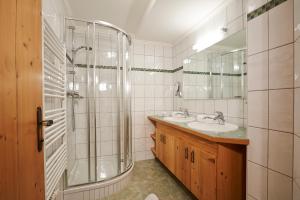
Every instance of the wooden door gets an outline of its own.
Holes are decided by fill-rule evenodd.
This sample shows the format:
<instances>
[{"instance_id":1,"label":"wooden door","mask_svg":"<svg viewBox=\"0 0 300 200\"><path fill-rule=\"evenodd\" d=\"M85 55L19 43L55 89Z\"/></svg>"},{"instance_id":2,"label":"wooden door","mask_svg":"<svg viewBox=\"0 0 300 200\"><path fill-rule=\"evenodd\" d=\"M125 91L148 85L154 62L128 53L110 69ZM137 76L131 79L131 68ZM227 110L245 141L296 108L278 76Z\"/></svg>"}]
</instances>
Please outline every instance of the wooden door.
<instances>
[{"instance_id":1,"label":"wooden door","mask_svg":"<svg viewBox=\"0 0 300 200\"><path fill-rule=\"evenodd\" d=\"M163 137L162 133L160 129L156 129L156 154L157 158L161 161L163 160L163 141L162 139Z\"/></svg>"},{"instance_id":2,"label":"wooden door","mask_svg":"<svg viewBox=\"0 0 300 200\"><path fill-rule=\"evenodd\" d=\"M168 169L174 174L175 172L175 140L174 136L167 132L163 133L163 144L164 142L163 149L163 162Z\"/></svg>"},{"instance_id":3,"label":"wooden door","mask_svg":"<svg viewBox=\"0 0 300 200\"><path fill-rule=\"evenodd\" d=\"M191 147L189 143L185 142L184 141L184 146L183 144L184 149L186 152L186 158L184 160L183 177L183 183L189 190L191 186L191 166L190 157Z\"/></svg>"},{"instance_id":4,"label":"wooden door","mask_svg":"<svg viewBox=\"0 0 300 200\"><path fill-rule=\"evenodd\" d=\"M201 152L200 148L195 146L191 146L190 162L191 164L190 169L191 167L191 182L190 189L193 194L198 198L196 199L200 199L201 195L199 194L201 193L200 190L200 153Z\"/></svg>"},{"instance_id":5,"label":"wooden door","mask_svg":"<svg viewBox=\"0 0 300 200\"><path fill-rule=\"evenodd\" d=\"M216 172L217 174L216 161L216 156L213 154L203 151L200 152L200 157L198 157L199 161L199 175L200 179L199 183L200 187L200 199L203 200L216 200L217 194L216 196L217 191L216 186L217 188L217 179Z\"/></svg>"},{"instance_id":6,"label":"wooden door","mask_svg":"<svg viewBox=\"0 0 300 200\"><path fill-rule=\"evenodd\" d=\"M190 177L191 179L190 170L190 166L189 153L190 149L189 144L184 141L184 140L180 138L176 138L175 141L175 175L189 190L190 188Z\"/></svg>"},{"instance_id":7,"label":"wooden door","mask_svg":"<svg viewBox=\"0 0 300 200\"><path fill-rule=\"evenodd\" d=\"M44 151L38 152L37 145L37 117L36 110L38 106L42 106L42 64L41 57L42 53L41 49L42 45L41 40L41 0L16 0L14 1L0 0L0 24L1 28L0 47L0 131L0 199L19 200L42 200L45 198L44 185Z\"/></svg>"},{"instance_id":8,"label":"wooden door","mask_svg":"<svg viewBox=\"0 0 300 200\"><path fill-rule=\"evenodd\" d=\"M175 141L175 175L183 184L184 180L184 166L186 155L186 151L184 149L184 144L182 139L180 138L176 138Z\"/></svg>"},{"instance_id":9,"label":"wooden door","mask_svg":"<svg viewBox=\"0 0 300 200\"><path fill-rule=\"evenodd\" d=\"M191 191L198 199L205 200L216 200L216 189L217 181L216 174L217 170L216 165L216 156L215 154L204 151L200 147L192 145L191 150Z\"/></svg>"}]
</instances>

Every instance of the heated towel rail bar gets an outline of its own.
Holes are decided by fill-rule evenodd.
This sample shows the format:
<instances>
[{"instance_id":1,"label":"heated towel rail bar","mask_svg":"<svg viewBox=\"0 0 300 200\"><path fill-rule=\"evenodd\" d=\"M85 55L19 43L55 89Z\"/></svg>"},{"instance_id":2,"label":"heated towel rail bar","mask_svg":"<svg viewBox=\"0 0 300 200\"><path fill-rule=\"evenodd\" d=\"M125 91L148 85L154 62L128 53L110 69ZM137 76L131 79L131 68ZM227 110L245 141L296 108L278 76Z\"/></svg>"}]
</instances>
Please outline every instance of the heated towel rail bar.
<instances>
[{"instance_id":1,"label":"heated towel rail bar","mask_svg":"<svg viewBox=\"0 0 300 200\"><path fill-rule=\"evenodd\" d=\"M66 168L67 162L67 139L66 134L67 130L66 123L66 62L65 57L66 53L66 49L62 42L58 38L46 20L45 18L43 21L43 86L44 114L43 119L53 122L53 125L44 128L44 137L45 159L45 176L46 200L50 200L57 190L57 186Z\"/></svg>"}]
</instances>

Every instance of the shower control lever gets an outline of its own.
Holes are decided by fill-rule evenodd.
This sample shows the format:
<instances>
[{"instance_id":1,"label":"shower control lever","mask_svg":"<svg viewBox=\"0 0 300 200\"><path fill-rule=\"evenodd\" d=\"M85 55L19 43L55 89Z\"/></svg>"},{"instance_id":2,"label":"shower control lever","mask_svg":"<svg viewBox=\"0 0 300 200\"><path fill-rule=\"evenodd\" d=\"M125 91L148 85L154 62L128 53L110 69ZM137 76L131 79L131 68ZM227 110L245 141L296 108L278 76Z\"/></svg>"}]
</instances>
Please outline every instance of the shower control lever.
<instances>
[{"instance_id":1,"label":"shower control lever","mask_svg":"<svg viewBox=\"0 0 300 200\"><path fill-rule=\"evenodd\" d=\"M43 116L42 109L41 107L37 107L37 128L38 150L39 152L42 151L43 147L44 140L43 133L43 126L50 126L54 124L53 120L43 120Z\"/></svg>"}]
</instances>

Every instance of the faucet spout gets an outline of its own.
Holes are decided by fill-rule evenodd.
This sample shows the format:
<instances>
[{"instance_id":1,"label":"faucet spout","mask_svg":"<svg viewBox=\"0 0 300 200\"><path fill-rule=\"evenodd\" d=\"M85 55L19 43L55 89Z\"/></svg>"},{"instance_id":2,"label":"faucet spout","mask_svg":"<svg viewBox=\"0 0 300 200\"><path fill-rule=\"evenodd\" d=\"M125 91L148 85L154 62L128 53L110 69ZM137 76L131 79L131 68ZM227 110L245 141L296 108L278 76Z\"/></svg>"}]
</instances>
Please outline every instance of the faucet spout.
<instances>
[{"instance_id":1,"label":"faucet spout","mask_svg":"<svg viewBox=\"0 0 300 200\"><path fill-rule=\"evenodd\" d=\"M216 111L216 115L217 114L215 118L214 119L214 120L218 120L220 124L224 125L225 123L225 119L223 113L219 111Z\"/></svg>"},{"instance_id":2,"label":"faucet spout","mask_svg":"<svg viewBox=\"0 0 300 200\"><path fill-rule=\"evenodd\" d=\"M225 123L225 119L223 113L219 111L216 111L216 116L214 117L206 116L202 119L207 119L218 120L219 124L224 125Z\"/></svg>"},{"instance_id":3,"label":"faucet spout","mask_svg":"<svg viewBox=\"0 0 300 200\"><path fill-rule=\"evenodd\" d=\"M184 108L180 107L179 109L182 113L183 111L183 115L186 117L189 117L190 115L190 114L187 108Z\"/></svg>"}]
</instances>

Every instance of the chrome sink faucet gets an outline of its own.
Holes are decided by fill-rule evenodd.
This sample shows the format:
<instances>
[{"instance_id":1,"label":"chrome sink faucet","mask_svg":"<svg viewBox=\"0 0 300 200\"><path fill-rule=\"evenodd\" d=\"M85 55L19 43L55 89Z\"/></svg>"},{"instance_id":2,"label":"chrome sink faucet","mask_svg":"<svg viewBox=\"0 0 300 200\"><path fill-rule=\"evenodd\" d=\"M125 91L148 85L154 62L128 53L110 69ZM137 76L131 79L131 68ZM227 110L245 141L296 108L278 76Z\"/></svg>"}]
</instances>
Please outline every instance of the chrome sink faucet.
<instances>
[{"instance_id":1,"label":"chrome sink faucet","mask_svg":"<svg viewBox=\"0 0 300 200\"><path fill-rule=\"evenodd\" d=\"M179 109L182 113L183 111L183 113L185 117L189 117L190 115L190 114L187 108L184 108L180 107Z\"/></svg>"},{"instance_id":2,"label":"chrome sink faucet","mask_svg":"<svg viewBox=\"0 0 300 200\"><path fill-rule=\"evenodd\" d=\"M216 111L217 116L214 118L214 120L218 120L220 124L224 125L225 123L225 119L223 113L220 111Z\"/></svg>"},{"instance_id":3,"label":"chrome sink faucet","mask_svg":"<svg viewBox=\"0 0 300 200\"><path fill-rule=\"evenodd\" d=\"M189 109L184 109L184 114L186 117L190 116L190 114L188 110Z\"/></svg>"},{"instance_id":4,"label":"chrome sink faucet","mask_svg":"<svg viewBox=\"0 0 300 200\"><path fill-rule=\"evenodd\" d=\"M223 113L220 111L216 111L216 116L215 117L211 117L207 116L203 118L205 119L209 119L218 120L219 124L224 125L225 123L225 119Z\"/></svg>"}]
</instances>

